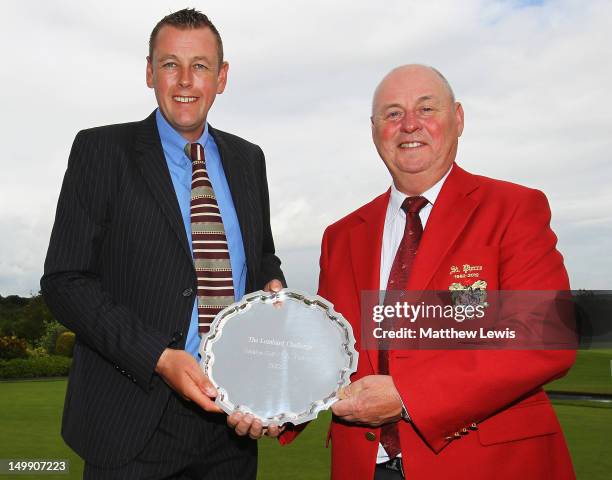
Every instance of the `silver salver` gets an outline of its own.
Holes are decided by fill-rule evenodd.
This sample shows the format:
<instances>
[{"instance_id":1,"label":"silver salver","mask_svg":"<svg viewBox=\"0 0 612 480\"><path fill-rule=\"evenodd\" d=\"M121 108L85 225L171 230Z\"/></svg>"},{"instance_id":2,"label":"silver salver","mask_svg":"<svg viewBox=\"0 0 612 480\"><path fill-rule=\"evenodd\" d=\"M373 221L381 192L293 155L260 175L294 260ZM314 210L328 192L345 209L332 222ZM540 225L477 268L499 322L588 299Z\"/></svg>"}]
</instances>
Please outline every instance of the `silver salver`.
<instances>
[{"instance_id":1,"label":"silver salver","mask_svg":"<svg viewBox=\"0 0 612 480\"><path fill-rule=\"evenodd\" d=\"M200 346L201 368L218 390L216 402L228 415L237 410L249 413L260 419L263 425L291 423L295 425L314 419L320 411L327 409L337 400L338 391L350 383L349 376L356 371L358 358L352 328L348 321L334 310L332 304L319 296L310 296L297 291L284 289L277 293L260 291L247 295L241 300L224 309L215 317L208 335L203 338Z\"/></svg>"}]
</instances>

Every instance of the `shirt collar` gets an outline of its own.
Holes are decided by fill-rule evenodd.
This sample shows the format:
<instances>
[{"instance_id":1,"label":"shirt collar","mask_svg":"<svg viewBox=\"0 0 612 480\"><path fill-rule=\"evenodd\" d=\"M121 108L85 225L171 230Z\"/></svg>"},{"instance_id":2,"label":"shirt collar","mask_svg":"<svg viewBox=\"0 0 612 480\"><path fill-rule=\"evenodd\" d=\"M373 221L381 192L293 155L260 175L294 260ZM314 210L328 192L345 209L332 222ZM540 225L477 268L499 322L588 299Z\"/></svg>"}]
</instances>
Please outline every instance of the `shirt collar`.
<instances>
[{"instance_id":1,"label":"shirt collar","mask_svg":"<svg viewBox=\"0 0 612 480\"><path fill-rule=\"evenodd\" d=\"M188 160L184 152L185 145L190 143L177 132L164 117L159 108L156 111L156 120L159 133L163 148L169 150L171 154L169 158L173 159L177 163L183 160L187 161ZM208 123L206 123L203 133L195 143L199 143L205 148L209 138L209 132Z\"/></svg>"},{"instance_id":2,"label":"shirt collar","mask_svg":"<svg viewBox=\"0 0 612 480\"><path fill-rule=\"evenodd\" d=\"M409 196L404 193L400 192L392 182L391 187L391 191L389 203L390 210L394 215L398 214L405 199ZM450 173L454 165L452 165L442 178L426 191L420 195L428 200L429 203L433 206L437 198L446 179Z\"/></svg>"}]
</instances>

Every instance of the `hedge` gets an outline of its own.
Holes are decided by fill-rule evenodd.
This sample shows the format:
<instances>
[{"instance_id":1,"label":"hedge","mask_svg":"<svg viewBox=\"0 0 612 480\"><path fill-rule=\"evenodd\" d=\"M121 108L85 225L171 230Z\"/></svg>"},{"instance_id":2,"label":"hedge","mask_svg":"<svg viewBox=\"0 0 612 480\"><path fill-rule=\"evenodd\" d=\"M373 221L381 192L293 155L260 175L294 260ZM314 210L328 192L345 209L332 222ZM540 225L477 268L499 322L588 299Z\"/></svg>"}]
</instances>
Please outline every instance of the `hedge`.
<instances>
[{"instance_id":1,"label":"hedge","mask_svg":"<svg viewBox=\"0 0 612 480\"><path fill-rule=\"evenodd\" d=\"M63 356L68 357L72 357L75 341L75 335L72 331L67 331L60 334L57 339L55 350L54 354Z\"/></svg>"},{"instance_id":2,"label":"hedge","mask_svg":"<svg viewBox=\"0 0 612 480\"><path fill-rule=\"evenodd\" d=\"M72 360L71 358L53 355L44 357L33 357L22 359L0 360L0 379L34 378L39 377L67 376Z\"/></svg>"}]
</instances>

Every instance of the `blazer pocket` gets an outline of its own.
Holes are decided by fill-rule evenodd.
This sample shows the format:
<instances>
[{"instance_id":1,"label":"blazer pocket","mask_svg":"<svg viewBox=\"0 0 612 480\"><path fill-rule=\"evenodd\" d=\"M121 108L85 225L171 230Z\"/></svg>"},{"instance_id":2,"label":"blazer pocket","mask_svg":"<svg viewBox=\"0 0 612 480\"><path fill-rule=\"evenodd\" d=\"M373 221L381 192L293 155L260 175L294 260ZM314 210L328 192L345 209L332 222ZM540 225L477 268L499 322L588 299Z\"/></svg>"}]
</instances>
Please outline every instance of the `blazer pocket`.
<instances>
[{"instance_id":1,"label":"blazer pocket","mask_svg":"<svg viewBox=\"0 0 612 480\"><path fill-rule=\"evenodd\" d=\"M460 284L466 287L471 286L476 282L486 282L486 290L496 290L498 286L499 264L499 246L476 246L472 248L463 248L456 250L452 250L442 261L434 278L435 289L447 291L452 284Z\"/></svg>"},{"instance_id":2,"label":"blazer pocket","mask_svg":"<svg viewBox=\"0 0 612 480\"><path fill-rule=\"evenodd\" d=\"M514 441L535 437L557 433L559 430L559 425L555 414L551 404L547 401L534 403L505 410L490 418L478 425L478 436L481 444L485 446Z\"/></svg>"}]
</instances>

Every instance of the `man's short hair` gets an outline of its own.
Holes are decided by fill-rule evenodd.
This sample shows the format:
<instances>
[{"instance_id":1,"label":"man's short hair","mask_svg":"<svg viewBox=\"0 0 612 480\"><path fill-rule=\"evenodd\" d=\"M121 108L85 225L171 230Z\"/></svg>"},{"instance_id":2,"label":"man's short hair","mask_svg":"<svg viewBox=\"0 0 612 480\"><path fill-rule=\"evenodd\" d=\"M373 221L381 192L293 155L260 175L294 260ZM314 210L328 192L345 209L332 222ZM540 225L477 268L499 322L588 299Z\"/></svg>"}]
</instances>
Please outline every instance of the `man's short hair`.
<instances>
[{"instance_id":1,"label":"man's short hair","mask_svg":"<svg viewBox=\"0 0 612 480\"><path fill-rule=\"evenodd\" d=\"M219 62L219 67L223 62L223 46L221 37L217 29L205 14L193 8L189 9L186 8L175 12L168 15L163 18L156 24L151 33L149 41L149 57L153 59L153 52L157 35L160 29L164 26L168 25L182 30L187 29L209 28L216 37Z\"/></svg>"}]
</instances>

